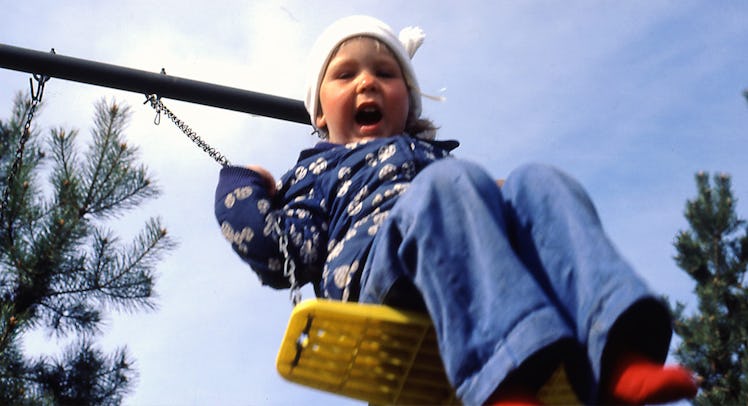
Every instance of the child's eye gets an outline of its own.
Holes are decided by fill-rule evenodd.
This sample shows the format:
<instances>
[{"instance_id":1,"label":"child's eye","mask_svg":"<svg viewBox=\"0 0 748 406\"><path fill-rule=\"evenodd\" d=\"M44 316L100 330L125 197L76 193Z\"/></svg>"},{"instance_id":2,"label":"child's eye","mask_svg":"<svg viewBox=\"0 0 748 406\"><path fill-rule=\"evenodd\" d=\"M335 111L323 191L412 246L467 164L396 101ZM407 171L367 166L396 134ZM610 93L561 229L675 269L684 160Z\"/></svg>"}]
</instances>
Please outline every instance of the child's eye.
<instances>
[{"instance_id":1,"label":"child's eye","mask_svg":"<svg viewBox=\"0 0 748 406\"><path fill-rule=\"evenodd\" d=\"M383 78L396 78L400 77L400 71L399 66L391 63L384 63L376 68L376 75Z\"/></svg>"}]
</instances>

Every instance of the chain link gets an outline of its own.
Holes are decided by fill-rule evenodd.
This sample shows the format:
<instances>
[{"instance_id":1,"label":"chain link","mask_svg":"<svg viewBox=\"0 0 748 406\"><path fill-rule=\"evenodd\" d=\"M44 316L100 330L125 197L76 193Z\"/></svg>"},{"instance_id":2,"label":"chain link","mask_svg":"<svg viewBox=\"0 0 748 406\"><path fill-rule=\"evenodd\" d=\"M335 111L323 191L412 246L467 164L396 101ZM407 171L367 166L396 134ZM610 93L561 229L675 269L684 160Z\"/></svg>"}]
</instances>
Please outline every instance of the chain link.
<instances>
[{"instance_id":1,"label":"chain link","mask_svg":"<svg viewBox=\"0 0 748 406\"><path fill-rule=\"evenodd\" d=\"M161 113L163 112L185 135L216 161L223 166L228 166L230 163L227 158L216 149L211 146L206 142L193 130L183 121L165 106L157 95L152 94L150 95L146 95L147 100L143 103L150 103L151 107L156 111L156 117L154 120L154 124L158 125L160 122Z\"/></svg>"},{"instance_id":2,"label":"chain link","mask_svg":"<svg viewBox=\"0 0 748 406\"><path fill-rule=\"evenodd\" d=\"M296 268L295 264L288 251L288 235L282 231L281 224L281 218L279 217L274 223L274 229L279 236L279 249L284 258L283 275L289 280L290 286L290 298L294 306L300 302L302 298L300 287L296 279L295 272Z\"/></svg>"},{"instance_id":3,"label":"chain link","mask_svg":"<svg viewBox=\"0 0 748 406\"><path fill-rule=\"evenodd\" d=\"M23 163L23 157L26 143L30 137L32 121L35 113L42 100L45 84L50 78L50 76L33 74L33 79L29 78L31 104L27 113L26 121L23 127L12 165L8 173L4 192L0 209L0 225L4 225L5 221L5 216L10 200L10 194L15 182L15 179ZM8 224L9 237L12 235L12 225ZM34 85L34 79L37 83L37 87L35 92Z\"/></svg>"}]
</instances>

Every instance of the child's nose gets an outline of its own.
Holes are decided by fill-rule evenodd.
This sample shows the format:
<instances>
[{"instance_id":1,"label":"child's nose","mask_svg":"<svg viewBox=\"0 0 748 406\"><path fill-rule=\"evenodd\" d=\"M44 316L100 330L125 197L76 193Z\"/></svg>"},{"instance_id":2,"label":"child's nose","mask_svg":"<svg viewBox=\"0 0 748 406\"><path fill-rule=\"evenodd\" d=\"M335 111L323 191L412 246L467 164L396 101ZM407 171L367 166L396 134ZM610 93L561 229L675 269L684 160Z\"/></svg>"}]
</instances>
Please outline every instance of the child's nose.
<instances>
[{"instance_id":1,"label":"child's nose","mask_svg":"<svg viewBox=\"0 0 748 406\"><path fill-rule=\"evenodd\" d=\"M372 90L376 87L376 77L370 73L364 72L360 75L357 87L357 92L364 92Z\"/></svg>"}]
</instances>

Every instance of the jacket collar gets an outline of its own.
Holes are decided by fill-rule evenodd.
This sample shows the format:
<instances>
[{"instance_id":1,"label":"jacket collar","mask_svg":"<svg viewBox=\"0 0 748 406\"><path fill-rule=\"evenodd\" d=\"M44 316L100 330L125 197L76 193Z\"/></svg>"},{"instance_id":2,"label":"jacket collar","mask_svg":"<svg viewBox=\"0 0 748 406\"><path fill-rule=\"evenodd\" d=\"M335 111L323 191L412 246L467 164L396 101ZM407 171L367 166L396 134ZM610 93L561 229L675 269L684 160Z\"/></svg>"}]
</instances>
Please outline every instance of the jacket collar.
<instances>
[{"instance_id":1,"label":"jacket collar","mask_svg":"<svg viewBox=\"0 0 748 406\"><path fill-rule=\"evenodd\" d=\"M326 141L319 141L314 147L307 149L301 150L298 160L299 162L310 157L325 151L341 146L341 144L337 144ZM446 150L450 152L458 147L461 144L455 140L422 140L435 146ZM410 138L412 137L408 135L397 135L389 138L401 137L402 136Z\"/></svg>"}]
</instances>

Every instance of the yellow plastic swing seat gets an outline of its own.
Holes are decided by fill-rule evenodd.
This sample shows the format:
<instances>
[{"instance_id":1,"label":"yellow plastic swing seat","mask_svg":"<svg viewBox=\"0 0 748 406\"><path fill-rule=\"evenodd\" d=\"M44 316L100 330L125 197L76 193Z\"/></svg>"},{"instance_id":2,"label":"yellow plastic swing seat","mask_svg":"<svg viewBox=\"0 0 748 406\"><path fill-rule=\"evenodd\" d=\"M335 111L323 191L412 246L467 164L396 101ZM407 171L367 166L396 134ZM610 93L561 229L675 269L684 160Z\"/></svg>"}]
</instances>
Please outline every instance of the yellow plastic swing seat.
<instances>
[{"instance_id":1,"label":"yellow plastic swing seat","mask_svg":"<svg viewBox=\"0 0 748 406\"><path fill-rule=\"evenodd\" d=\"M289 381L375 404L456 404L460 403L446 377L438 349L432 321L425 314L403 311L387 306L311 299L302 302L293 309L277 358L276 366L280 374ZM581 404L569 385L563 367L559 368L538 393L538 397L544 404Z\"/></svg>"}]
</instances>

